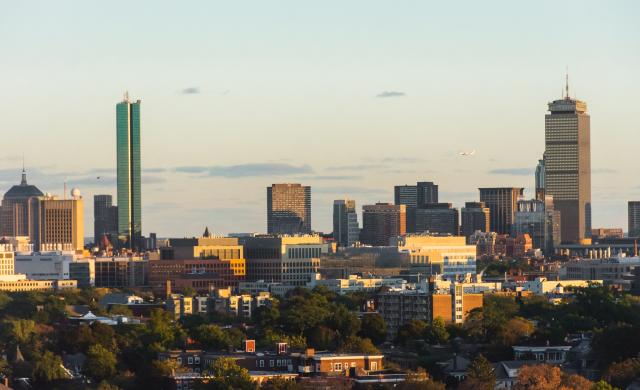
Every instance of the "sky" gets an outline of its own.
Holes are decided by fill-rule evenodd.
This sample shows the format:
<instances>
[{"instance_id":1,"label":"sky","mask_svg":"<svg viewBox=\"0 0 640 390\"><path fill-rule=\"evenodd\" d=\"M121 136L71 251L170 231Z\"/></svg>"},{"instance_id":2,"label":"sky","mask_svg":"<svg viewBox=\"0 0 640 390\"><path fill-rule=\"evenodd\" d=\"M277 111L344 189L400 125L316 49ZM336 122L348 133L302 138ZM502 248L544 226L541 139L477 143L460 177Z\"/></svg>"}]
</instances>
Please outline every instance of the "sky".
<instances>
[{"instance_id":1,"label":"sky","mask_svg":"<svg viewBox=\"0 0 640 390\"><path fill-rule=\"evenodd\" d=\"M64 186L80 188L85 200L85 235L93 235L93 194L115 194L115 107L125 92L142 101L143 233L156 232L161 237L199 236L207 225L215 233L266 231L266 187L273 183L296 182L312 186L312 229L331 232L332 200L349 196L360 205L381 201L393 202L393 185L435 180L440 189L440 200L459 206L478 199L478 187L521 186L533 197L533 171L544 150L544 117L549 100L560 98L568 68L571 95L587 102L591 120L593 227L626 227L627 200L640 200L637 154L640 137L636 95L640 87L640 2L631 1L471 1L463 2L423 1L184 1L63 1L20 2L2 0L0 16L0 194L19 182L23 156L30 182L45 192L62 194ZM459 151L477 150L473 157L460 157Z\"/></svg>"}]
</instances>

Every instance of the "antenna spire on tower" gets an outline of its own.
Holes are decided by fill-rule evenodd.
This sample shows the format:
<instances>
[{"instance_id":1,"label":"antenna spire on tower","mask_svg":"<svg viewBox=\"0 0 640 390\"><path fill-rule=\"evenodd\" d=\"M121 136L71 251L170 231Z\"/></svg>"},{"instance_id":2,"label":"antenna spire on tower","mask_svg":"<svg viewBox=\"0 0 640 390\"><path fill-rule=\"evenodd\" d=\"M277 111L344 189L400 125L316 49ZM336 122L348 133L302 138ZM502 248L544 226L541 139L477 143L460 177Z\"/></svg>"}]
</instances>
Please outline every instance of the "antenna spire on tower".
<instances>
[{"instance_id":1,"label":"antenna spire on tower","mask_svg":"<svg viewBox=\"0 0 640 390\"><path fill-rule=\"evenodd\" d=\"M566 94L565 98L567 99L571 98L569 96L569 83L568 70L568 66L566 71L565 78L565 94Z\"/></svg>"}]
</instances>

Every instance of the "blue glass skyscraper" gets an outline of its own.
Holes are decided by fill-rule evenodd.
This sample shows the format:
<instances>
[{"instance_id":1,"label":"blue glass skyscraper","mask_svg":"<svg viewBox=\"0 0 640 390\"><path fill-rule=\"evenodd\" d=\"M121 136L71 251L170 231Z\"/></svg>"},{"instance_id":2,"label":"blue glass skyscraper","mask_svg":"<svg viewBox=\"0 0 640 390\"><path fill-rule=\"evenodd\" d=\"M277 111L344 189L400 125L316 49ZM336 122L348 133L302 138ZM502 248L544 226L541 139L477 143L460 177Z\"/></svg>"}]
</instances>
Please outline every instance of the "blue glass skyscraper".
<instances>
[{"instance_id":1,"label":"blue glass skyscraper","mask_svg":"<svg viewBox=\"0 0 640 390\"><path fill-rule=\"evenodd\" d=\"M141 226L141 181L140 128L140 107L141 101L132 102L126 92L124 100L116 105L117 123L117 194L118 216L118 234L125 239L129 248L138 248L141 242L142 231Z\"/></svg>"}]
</instances>

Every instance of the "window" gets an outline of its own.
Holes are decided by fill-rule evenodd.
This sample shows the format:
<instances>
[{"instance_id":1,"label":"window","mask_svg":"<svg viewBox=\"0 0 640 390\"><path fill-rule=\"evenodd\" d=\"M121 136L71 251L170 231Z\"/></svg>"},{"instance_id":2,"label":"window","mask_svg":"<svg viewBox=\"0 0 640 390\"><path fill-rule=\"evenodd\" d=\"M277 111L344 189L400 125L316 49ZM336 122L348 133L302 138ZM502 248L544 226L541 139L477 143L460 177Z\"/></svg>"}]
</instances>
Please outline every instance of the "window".
<instances>
[{"instance_id":1,"label":"window","mask_svg":"<svg viewBox=\"0 0 640 390\"><path fill-rule=\"evenodd\" d=\"M334 370L337 371L341 371L342 369L342 363L335 363L334 366Z\"/></svg>"},{"instance_id":2,"label":"window","mask_svg":"<svg viewBox=\"0 0 640 390\"><path fill-rule=\"evenodd\" d=\"M264 367L264 360L260 360L259 362L259 366L262 367Z\"/></svg>"},{"instance_id":3,"label":"window","mask_svg":"<svg viewBox=\"0 0 640 390\"><path fill-rule=\"evenodd\" d=\"M370 363L370 367L372 371L374 371L378 369L378 365L377 362L374 361Z\"/></svg>"},{"instance_id":4,"label":"window","mask_svg":"<svg viewBox=\"0 0 640 390\"><path fill-rule=\"evenodd\" d=\"M188 364L193 364L193 358L194 357L190 356L188 358Z\"/></svg>"},{"instance_id":5,"label":"window","mask_svg":"<svg viewBox=\"0 0 640 390\"><path fill-rule=\"evenodd\" d=\"M182 358L181 357L177 357L177 359L176 359L179 364L182 364Z\"/></svg>"},{"instance_id":6,"label":"window","mask_svg":"<svg viewBox=\"0 0 640 390\"><path fill-rule=\"evenodd\" d=\"M195 364L200 364L200 358L199 356L195 356L194 359Z\"/></svg>"},{"instance_id":7,"label":"window","mask_svg":"<svg viewBox=\"0 0 640 390\"><path fill-rule=\"evenodd\" d=\"M272 367L274 367L274 361L272 358L269 362L269 366Z\"/></svg>"}]
</instances>

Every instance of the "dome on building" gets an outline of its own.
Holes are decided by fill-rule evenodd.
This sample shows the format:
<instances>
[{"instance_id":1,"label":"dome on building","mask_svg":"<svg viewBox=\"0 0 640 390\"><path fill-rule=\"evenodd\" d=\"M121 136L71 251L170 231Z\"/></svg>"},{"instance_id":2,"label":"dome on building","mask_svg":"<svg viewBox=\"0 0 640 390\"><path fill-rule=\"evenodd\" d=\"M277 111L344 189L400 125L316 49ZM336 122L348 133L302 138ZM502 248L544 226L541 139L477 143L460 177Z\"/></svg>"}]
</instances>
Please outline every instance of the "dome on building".
<instances>
[{"instance_id":1,"label":"dome on building","mask_svg":"<svg viewBox=\"0 0 640 390\"><path fill-rule=\"evenodd\" d=\"M81 193L79 189L77 188L73 188L71 191L71 197L75 199L80 197Z\"/></svg>"},{"instance_id":2,"label":"dome on building","mask_svg":"<svg viewBox=\"0 0 640 390\"><path fill-rule=\"evenodd\" d=\"M44 195L36 186L32 185L28 185L26 177L26 173L23 169L21 183L10 188L4 195L4 199L26 199L30 197L37 196L42 196Z\"/></svg>"}]
</instances>

